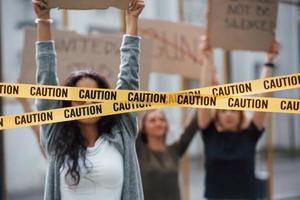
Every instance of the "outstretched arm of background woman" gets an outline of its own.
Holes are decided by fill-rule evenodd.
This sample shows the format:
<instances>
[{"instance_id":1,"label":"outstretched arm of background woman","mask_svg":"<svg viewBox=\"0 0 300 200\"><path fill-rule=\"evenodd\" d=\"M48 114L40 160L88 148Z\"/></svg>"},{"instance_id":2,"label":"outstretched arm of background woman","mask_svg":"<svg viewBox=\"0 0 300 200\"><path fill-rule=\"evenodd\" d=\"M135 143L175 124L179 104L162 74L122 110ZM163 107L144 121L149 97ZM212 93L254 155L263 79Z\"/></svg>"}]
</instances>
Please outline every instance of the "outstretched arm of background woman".
<instances>
[{"instance_id":1,"label":"outstretched arm of background woman","mask_svg":"<svg viewBox=\"0 0 300 200\"><path fill-rule=\"evenodd\" d=\"M279 50L278 43L275 41L273 41L273 42L270 49L267 53L266 63L265 64L263 68L261 78L265 78L272 77L273 73L273 66L274 68L273 62L276 57L278 54L278 48ZM253 122L260 131L264 126L265 118L267 113L263 112L254 112L252 120ZM269 97L273 94L271 93L263 93L263 94L259 96L263 97Z\"/></svg>"},{"instance_id":2,"label":"outstretched arm of background woman","mask_svg":"<svg viewBox=\"0 0 300 200\"><path fill-rule=\"evenodd\" d=\"M183 156L186 151L188 148L195 134L198 130L198 123L197 114L196 112L190 120L188 124L185 128L183 133L181 135L180 139L172 145L170 146L173 147L175 149L179 156L179 157Z\"/></svg>"},{"instance_id":3,"label":"outstretched arm of background woman","mask_svg":"<svg viewBox=\"0 0 300 200\"><path fill-rule=\"evenodd\" d=\"M209 44L208 42L208 38L204 35L201 39L200 46L199 45L202 62L200 78L200 87L206 87L214 85L214 84L216 77L216 72L213 60L213 54L212 49ZM199 108L198 111L198 124L201 129L205 129L209 124L213 118L212 114L212 110L203 108Z\"/></svg>"}]
</instances>

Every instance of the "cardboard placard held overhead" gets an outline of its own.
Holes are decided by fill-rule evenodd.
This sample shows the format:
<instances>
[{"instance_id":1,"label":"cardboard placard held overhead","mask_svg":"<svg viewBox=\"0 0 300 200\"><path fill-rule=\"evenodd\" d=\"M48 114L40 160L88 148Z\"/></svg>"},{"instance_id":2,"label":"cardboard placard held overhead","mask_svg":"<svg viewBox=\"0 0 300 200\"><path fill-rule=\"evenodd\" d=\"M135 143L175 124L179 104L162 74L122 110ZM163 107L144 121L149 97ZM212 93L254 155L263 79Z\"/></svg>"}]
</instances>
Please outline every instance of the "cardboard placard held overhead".
<instances>
[{"instance_id":1,"label":"cardboard placard held overhead","mask_svg":"<svg viewBox=\"0 0 300 200\"><path fill-rule=\"evenodd\" d=\"M204 29L199 27L194 26L189 24L181 23L177 23L159 20L141 20L139 24L139 31L143 38L148 38L152 39L154 43L153 54L153 58L151 70L153 72L172 74L178 74L185 78L191 79L198 80L200 75L201 61L198 48L201 35L205 33Z\"/></svg>"},{"instance_id":2,"label":"cardboard placard held overhead","mask_svg":"<svg viewBox=\"0 0 300 200\"><path fill-rule=\"evenodd\" d=\"M108 81L111 87L114 88L118 77L120 60L120 47L122 40L122 34L112 34L108 35L104 34L82 35L71 31L54 30L52 34L55 44L57 56L57 70L59 79L62 85L71 72L78 70L93 70L104 76ZM35 83L36 78L35 77L36 72L35 53L36 29L30 28L25 30L25 40L23 52L21 71L19 82L24 83ZM140 68L140 72L141 88L147 90L150 70L151 61L152 47L153 46L150 40L143 39L141 43Z\"/></svg>"},{"instance_id":3,"label":"cardboard placard held overhead","mask_svg":"<svg viewBox=\"0 0 300 200\"><path fill-rule=\"evenodd\" d=\"M278 0L213 0L209 0L208 23L208 33L210 42L213 47L220 47L227 50L234 49L245 50L264 51L268 51L275 36L276 23L277 19Z\"/></svg>"},{"instance_id":4,"label":"cardboard placard held overhead","mask_svg":"<svg viewBox=\"0 0 300 200\"><path fill-rule=\"evenodd\" d=\"M130 0L46 0L47 3L49 8L53 8L70 9L78 9L82 10L89 9L105 9L109 7L115 7L120 9L127 10L130 2L132 1Z\"/></svg>"}]
</instances>

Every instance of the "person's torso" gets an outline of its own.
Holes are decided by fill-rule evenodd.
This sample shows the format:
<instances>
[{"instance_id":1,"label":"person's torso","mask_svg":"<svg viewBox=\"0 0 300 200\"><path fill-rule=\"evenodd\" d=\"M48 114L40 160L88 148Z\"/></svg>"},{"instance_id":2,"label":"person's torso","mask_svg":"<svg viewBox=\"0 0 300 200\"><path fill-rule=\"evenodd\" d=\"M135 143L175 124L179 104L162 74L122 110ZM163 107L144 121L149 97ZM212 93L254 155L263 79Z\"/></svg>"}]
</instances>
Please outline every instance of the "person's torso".
<instances>
[{"instance_id":1,"label":"person's torso","mask_svg":"<svg viewBox=\"0 0 300 200\"><path fill-rule=\"evenodd\" d=\"M206 197L215 198L252 198L255 194L255 178L254 171L255 159L254 161L256 143L249 134L251 134L247 129L240 132L217 132L215 128L210 132L204 133L208 135L203 135L204 139L205 153L205 163L206 175L205 179L206 183Z\"/></svg>"},{"instance_id":2,"label":"person's torso","mask_svg":"<svg viewBox=\"0 0 300 200\"><path fill-rule=\"evenodd\" d=\"M139 148L138 154L141 171L142 180L144 191L145 200L180 200L180 195L178 179L179 157L172 148L168 147L165 151L159 152L150 150L145 144L143 147Z\"/></svg>"},{"instance_id":3,"label":"person's torso","mask_svg":"<svg viewBox=\"0 0 300 200\"><path fill-rule=\"evenodd\" d=\"M124 176L123 167L123 158L119 151L111 144L106 140L100 137L96 142L95 146L87 149L86 160L86 167L84 167L82 159L79 160L80 170L80 181L78 185L72 187L72 180L69 174L65 179L65 175L67 170L67 166L60 169L60 176L61 184L60 182L61 200L86 200L88 199L93 200L102 199L104 196L106 200L120 200L121 198L122 188Z\"/></svg>"}]
</instances>

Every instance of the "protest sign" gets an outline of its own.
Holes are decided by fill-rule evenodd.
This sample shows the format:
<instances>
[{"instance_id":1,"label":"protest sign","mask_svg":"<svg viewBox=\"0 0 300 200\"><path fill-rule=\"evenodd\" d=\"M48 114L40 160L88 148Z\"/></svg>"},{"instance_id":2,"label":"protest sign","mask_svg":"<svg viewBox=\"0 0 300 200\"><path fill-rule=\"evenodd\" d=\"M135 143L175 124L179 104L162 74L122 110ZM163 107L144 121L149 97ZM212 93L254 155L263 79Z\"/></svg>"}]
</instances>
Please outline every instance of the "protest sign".
<instances>
[{"instance_id":1,"label":"protest sign","mask_svg":"<svg viewBox=\"0 0 300 200\"><path fill-rule=\"evenodd\" d=\"M48 7L51 8L71 9L82 9L80 10L89 9L105 9L109 7L114 7L125 10L128 9L129 3L132 1L130 0L75 0L46 0Z\"/></svg>"},{"instance_id":2,"label":"protest sign","mask_svg":"<svg viewBox=\"0 0 300 200\"><path fill-rule=\"evenodd\" d=\"M208 32L210 44L214 47L220 47L227 50L234 49L245 50L268 51L275 36L276 22L277 18L278 2L277 0L215 0L209 0L208 23Z\"/></svg>"},{"instance_id":3,"label":"protest sign","mask_svg":"<svg viewBox=\"0 0 300 200\"><path fill-rule=\"evenodd\" d=\"M153 52L152 71L155 72L171 74L178 74L185 78L198 80L200 75L201 59L198 48L201 35L205 32L203 28L184 23L177 23L159 20L141 20L139 27L140 34L144 37L150 38L154 44Z\"/></svg>"},{"instance_id":4,"label":"protest sign","mask_svg":"<svg viewBox=\"0 0 300 200\"><path fill-rule=\"evenodd\" d=\"M120 57L120 47L122 39L122 34L113 34L107 35L105 34L81 35L75 32L70 31L54 30L52 34L55 42L58 64L57 70L59 79L63 81L69 76L72 71L81 70L93 70L104 76L109 82L111 87L115 87L115 85L119 71ZM19 81L23 83L35 83L36 66L35 61L35 51L36 29L30 28L25 31L25 39L22 62L21 72ZM144 39L141 43L141 50L142 52L140 62L140 70L141 84L142 88L147 89L151 62L151 56L152 46L151 41Z\"/></svg>"}]
</instances>

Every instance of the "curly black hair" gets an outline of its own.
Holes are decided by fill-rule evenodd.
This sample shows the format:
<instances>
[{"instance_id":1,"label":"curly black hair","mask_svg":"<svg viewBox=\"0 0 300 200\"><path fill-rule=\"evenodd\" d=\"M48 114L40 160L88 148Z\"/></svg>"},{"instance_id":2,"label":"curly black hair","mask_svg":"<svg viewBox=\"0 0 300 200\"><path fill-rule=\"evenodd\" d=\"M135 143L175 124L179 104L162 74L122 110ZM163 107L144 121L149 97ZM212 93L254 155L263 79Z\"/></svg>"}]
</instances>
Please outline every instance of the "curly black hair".
<instances>
[{"instance_id":1,"label":"curly black hair","mask_svg":"<svg viewBox=\"0 0 300 200\"><path fill-rule=\"evenodd\" d=\"M57 133L53 147L54 152L59 163L64 163L63 167L67 167L67 171L65 175L65 179L69 174L72 179L72 185L78 185L80 181L80 166L78 160L83 158L83 166L87 169L86 160L87 142L80 130L78 121L70 121L66 122L59 122L56 129ZM89 78L95 80L97 84L98 88L109 88L109 85L105 78L96 73L92 71L77 71L72 73L69 77L65 82L64 86L75 87L76 83L80 80L84 78ZM110 133L113 126L116 122L116 116L103 116L96 122L99 135L102 134ZM62 101L62 107L71 107L71 101Z\"/></svg>"}]
</instances>

